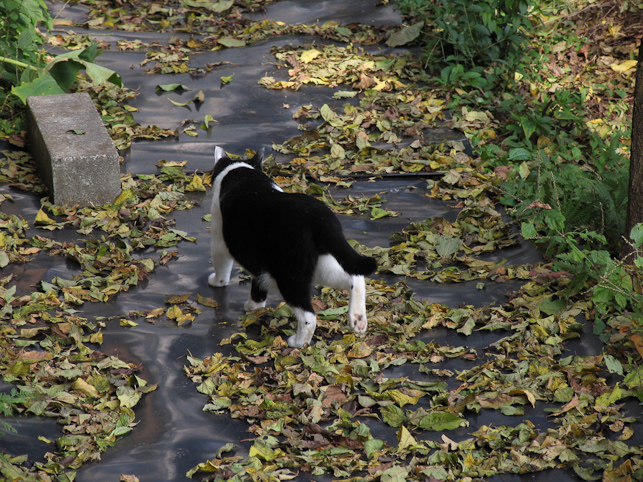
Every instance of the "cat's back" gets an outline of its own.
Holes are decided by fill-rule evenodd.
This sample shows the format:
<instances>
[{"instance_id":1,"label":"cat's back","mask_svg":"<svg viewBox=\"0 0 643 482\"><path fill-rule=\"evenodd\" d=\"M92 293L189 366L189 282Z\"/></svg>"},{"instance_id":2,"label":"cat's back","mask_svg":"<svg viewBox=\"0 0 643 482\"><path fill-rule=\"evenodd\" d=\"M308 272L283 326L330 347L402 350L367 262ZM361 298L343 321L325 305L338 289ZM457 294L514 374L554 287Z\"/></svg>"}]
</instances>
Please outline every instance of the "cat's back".
<instances>
[{"instance_id":1,"label":"cat's back","mask_svg":"<svg viewBox=\"0 0 643 482\"><path fill-rule=\"evenodd\" d=\"M264 173L254 169L244 168L239 168L228 172L222 182L220 196L220 202L222 213L228 220L251 219L254 224L270 224L274 227L281 226L282 229L308 229L316 230L324 226L340 224L331 210L320 200L311 196L300 193L286 193L280 188Z\"/></svg>"}]
</instances>

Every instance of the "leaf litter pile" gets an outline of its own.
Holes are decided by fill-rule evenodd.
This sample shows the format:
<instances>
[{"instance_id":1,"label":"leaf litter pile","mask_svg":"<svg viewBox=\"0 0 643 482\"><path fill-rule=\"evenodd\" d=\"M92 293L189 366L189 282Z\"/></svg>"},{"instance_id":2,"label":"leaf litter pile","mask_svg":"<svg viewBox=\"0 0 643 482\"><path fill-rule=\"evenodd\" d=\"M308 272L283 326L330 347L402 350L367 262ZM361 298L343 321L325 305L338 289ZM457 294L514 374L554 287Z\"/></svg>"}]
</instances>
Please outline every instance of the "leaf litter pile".
<instances>
[{"instance_id":1,"label":"leaf litter pile","mask_svg":"<svg viewBox=\"0 0 643 482\"><path fill-rule=\"evenodd\" d=\"M294 114L302 133L273 148L292 159L267 168L283 189L317 195L339 214L369 214L372 220L399 214L386 208L386 199L336 195L355 178L410 174L427 177L426 196L453 204L461 210L454 223L438 217L413 223L391 236L390 246L370 247L355 243L356 250L377 257L380 276L368 281L369 334L360 338L346 330L347 293L323 288L314 299L320 325L312 346L291 350L283 339L294 331L290 311L285 304L241 316L239 332L222 342L222 351L202 360L187 355L185 371L208 400L203 410L248 421L248 442L242 446L228 444L187 474L207 480L287 480L308 474L346 480L473 480L501 473L526 473L568 466L584 480L628 481L643 478L643 455L639 446L629 445L636 419L625 414L624 403L640 391L643 369L620 362L613 354L575 355L566 350L566 341L579 338L585 317L591 317L592 305L582 293L569 297L567 273L553 272L548 264L513 266L502 258L502 249L518 243L517 230L496 208L499 175L480 171L479 160L468 157L461 142L430 143L425 135L449 122L439 92L426 88L423 66L410 55L372 54L358 47L318 44L274 49L277 73L256 80L266 89L298 89L307 84L334 88L333 100L346 100L340 109L329 104L300 106ZM0 456L0 471L6 478L21 480L73 480L75 470L87 461L100 459L100 453L135 426L133 409L142 395L156 389L137 374L141 368L100 353L101 329L114 319L82 319L76 310L86 302L107 302L145 280L159 266L179 255L180 243L195 241L185 232L174 229L170 214L194 206L193 192L204 192L210 182L209 174L185 171L185 162L160 161L158 175L123 176L123 193L113 204L97 208L61 208L44 202L34 221L0 213L0 265L4 268L45 255L60 256L76 262L78 275L41 282L31 294L18 295L11 273L0 280L0 372L20 390L15 404L19 413L56 417L64 430L43 462L32 464L23 457ZM195 13L184 29L206 35L205 40L179 41L165 47L178 57L157 56L156 60L189 62L184 50L237 47L271 34L322 33L323 28L299 26L292 32L277 23L246 23L234 2L214 2L220 13L195 1L181 4ZM433 283L474 282L481 291L486 284L520 280L524 284L499 305L449 307L417 298L408 285L387 275L396 275ZM91 92L119 149L127 148L132 139L166 137L178 133L135 124L131 110L102 90ZM175 12L158 2L140 3L141 13L109 10L108 2L92 2L102 9L89 24L95 28L171 28ZM118 318L122 325L135 327L140 318L152 323L163 315L181 325L201 315L190 295L173 296L156 310ZM4 152L0 173L3 183L40 194L42 190L27 153ZM382 32L334 23L323 27L339 36L362 35L364 45L381 41ZM490 120L484 112L464 112L454 124L467 131L489 129ZM468 417L493 409L505 423L469 429ZM482 332L494 333L493 342L482 348L467 347L466 339ZM46 234L71 229L84 237L84 241L59 242ZM528 420L531 411L547 412L551 428L538 428ZM449 333L456 345L438 344L435 333ZM196 295L199 305L216 307L214 300ZM618 342L624 334L613 332L611 341ZM119 92L120 102L134 94ZM8 193L0 201L14 202Z\"/></svg>"}]
</instances>

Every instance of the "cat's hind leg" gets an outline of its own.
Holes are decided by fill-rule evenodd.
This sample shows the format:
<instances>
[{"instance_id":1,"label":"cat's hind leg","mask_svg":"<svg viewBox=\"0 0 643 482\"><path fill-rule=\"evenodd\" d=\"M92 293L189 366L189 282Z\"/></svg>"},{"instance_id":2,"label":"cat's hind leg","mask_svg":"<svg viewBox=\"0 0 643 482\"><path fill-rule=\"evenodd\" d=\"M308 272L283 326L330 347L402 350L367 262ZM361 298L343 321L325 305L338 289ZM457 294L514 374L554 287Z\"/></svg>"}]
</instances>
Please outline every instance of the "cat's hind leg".
<instances>
[{"instance_id":1,"label":"cat's hind leg","mask_svg":"<svg viewBox=\"0 0 643 482\"><path fill-rule=\"evenodd\" d=\"M246 311L250 311L262 308L264 308L267 296L267 291L264 285L262 278L261 277L253 277L252 279L250 292L249 299L245 302L244 308Z\"/></svg>"},{"instance_id":2,"label":"cat's hind leg","mask_svg":"<svg viewBox=\"0 0 643 482\"><path fill-rule=\"evenodd\" d=\"M368 324L366 313L366 292L364 276L358 275L353 275L351 278L350 295L348 321L349 321L349 325L354 332L362 334L366 332Z\"/></svg>"},{"instance_id":3,"label":"cat's hind leg","mask_svg":"<svg viewBox=\"0 0 643 482\"><path fill-rule=\"evenodd\" d=\"M349 290L350 294L348 321L350 328L356 333L361 334L366 332L368 323L366 313L366 293L364 276L358 275L351 275L346 272L332 255L327 254L319 257L315 272L314 280L315 284L320 284L338 289Z\"/></svg>"}]
</instances>

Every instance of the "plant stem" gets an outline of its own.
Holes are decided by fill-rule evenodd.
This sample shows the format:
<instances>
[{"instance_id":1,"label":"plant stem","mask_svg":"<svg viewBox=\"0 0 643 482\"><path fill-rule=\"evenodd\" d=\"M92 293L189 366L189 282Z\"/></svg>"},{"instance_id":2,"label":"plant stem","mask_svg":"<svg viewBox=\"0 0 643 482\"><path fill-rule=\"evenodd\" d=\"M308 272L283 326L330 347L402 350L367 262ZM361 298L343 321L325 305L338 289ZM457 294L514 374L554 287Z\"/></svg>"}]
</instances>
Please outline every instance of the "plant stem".
<instances>
[{"instance_id":1,"label":"plant stem","mask_svg":"<svg viewBox=\"0 0 643 482\"><path fill-rule=\"evenodd\" d=\"M37 68L33 66L20 61L5 57L0 56L0 62L4 62L18 66L18 67L27 68L38 71L38 69Z\"/></svg>"}]
</instances>

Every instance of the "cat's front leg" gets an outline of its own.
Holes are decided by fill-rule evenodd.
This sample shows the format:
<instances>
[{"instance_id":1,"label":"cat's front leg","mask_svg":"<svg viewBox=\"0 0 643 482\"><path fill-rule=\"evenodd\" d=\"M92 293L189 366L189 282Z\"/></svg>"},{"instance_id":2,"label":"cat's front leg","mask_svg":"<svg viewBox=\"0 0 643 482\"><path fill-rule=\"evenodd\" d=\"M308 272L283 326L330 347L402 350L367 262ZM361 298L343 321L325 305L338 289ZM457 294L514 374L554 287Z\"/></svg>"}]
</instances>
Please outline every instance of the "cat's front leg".
<instances>
[{"instance_id":1,"label":"cat's front leg","mask_svg":"<svg viewBox=\"0 0 643 482\"><path fill-rule=\"evenodd\" d=\"M297 320L297 330L295 334L288 338L288 346L295 348L302 348L306 343L310 344L316 327L317 321L316 316L314 312L310 312L300 308L291 307L294 314Z\"/></svg>"},{"instance_id":2,"label":"cat's front leg","mask_svg":"<svg viewBox=\"0 0 643 482\"><path fill-rule=\"evenodd\" d=\"M252 280L250 293L249 298L244 305L245 311L251 311L259 309L265 307L267 295L267 290L263 286L261 279L253 276Z\"/></svg>"},{"instance_id":3,"label":"cat's front leg","mask_svg":"<svg viewBox=\"0 0 643 482\"><path fill-rule=\"evenodd\" d=\"M368 324L366 312L366 295L365 280L363 276L359 275L351 276L351 283L349 307L348 318L349 325L354 332L361 334L366 332Z\"/></svg>"},{"instance_id":4,"label":"cat's front leg","mask_svg":"<svg viewBox=\"0 0 643 482\"><path fill-rule=\"evenodd\" d=\"M216 251L213 248L213 263L215 271L208 276L208 284L213 287L220 287L227 286L230 280L231 271L233 266L233 260L227 251L220 250Z\"/></svg>"}]
</instances>

